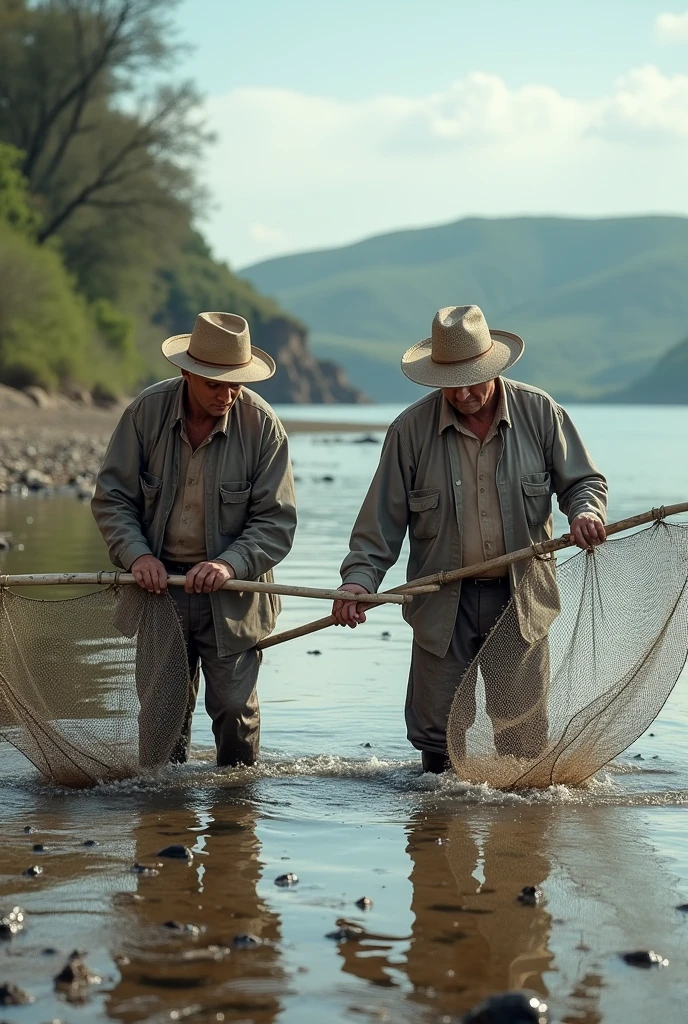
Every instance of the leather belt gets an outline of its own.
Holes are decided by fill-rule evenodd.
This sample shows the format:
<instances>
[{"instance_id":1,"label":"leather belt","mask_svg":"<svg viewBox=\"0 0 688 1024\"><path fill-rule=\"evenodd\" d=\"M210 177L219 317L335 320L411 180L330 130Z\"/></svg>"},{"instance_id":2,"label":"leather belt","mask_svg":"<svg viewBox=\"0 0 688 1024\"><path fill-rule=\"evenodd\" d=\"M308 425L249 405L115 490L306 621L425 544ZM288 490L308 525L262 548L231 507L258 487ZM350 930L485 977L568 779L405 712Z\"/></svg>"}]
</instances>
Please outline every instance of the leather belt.
<instances>
[{"instance_id":1,"label":"leather belt","mask_svg":"<svg viewBox=\"0 0 688 1024\"><path fill-rule=\"evenodd\" d=\"M492 587L509 586L509 576L504 576L502 577L464 577L462 582L472 584L481 587Z\"/></svg>"}]
</instances>

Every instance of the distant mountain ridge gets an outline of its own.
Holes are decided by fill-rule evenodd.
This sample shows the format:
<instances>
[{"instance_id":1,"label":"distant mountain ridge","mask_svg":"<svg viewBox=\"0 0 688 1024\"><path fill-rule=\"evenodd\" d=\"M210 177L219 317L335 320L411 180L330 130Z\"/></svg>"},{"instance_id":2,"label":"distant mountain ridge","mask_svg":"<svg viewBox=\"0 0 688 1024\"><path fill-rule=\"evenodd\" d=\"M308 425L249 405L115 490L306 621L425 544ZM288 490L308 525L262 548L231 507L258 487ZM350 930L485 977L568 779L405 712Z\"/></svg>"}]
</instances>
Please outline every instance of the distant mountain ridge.
<instances>
[{"instance_id":1,"label":"distant mountain ridge","mask_svg":"<svg viewBox=\"0 0 688 1024\"><path fill-rule=\"evenodd\" d=\"M651 370L637 381L619 391L603 396L603 400L609 402L635 404L688 404L688 336L663 356Z\"/></svg>"},{"instance_id":2,"label":"distant mountain ridge","mask_svg":"<svg viewBox=\"0 0 688 1024\"><path fill-rule=\"evenodd\" d=\"M475 302L482 307L491 326L519 333L526 341L526 354L513 370L513 376L549 390L559 399L594 399L623 390L642 378L683 337L688 319L688 217L636 217L589 219L534 217L499 219L468 218L443 226L387 233L345 247L276 258L245 268L240 274L310 325L314 353L320 358L335 358L347 372L353 384L363 388L376 401L394 401L417 397L419 390L402 376L398 363L405 348L428 335L434 311L445 305Z\"/></svg>"}]
</instances>

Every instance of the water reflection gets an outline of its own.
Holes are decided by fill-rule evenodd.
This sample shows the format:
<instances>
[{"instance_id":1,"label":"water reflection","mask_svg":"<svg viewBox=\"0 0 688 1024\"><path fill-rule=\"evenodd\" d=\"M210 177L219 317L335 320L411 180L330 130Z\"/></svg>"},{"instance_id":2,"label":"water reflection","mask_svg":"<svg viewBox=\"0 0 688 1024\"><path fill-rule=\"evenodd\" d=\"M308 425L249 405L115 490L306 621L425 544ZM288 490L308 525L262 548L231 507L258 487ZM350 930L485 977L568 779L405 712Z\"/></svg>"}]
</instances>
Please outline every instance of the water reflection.
<instances>
[{"instance_id":1,"label":"water reflection","mask_svg":"<svg viewBox=\"0 0 688 1024\"><path fill-rule=\"evenodd\" d=\"M136 861L145 864L156 863L156 852L171 843L194 847L193 863L165 860L158 876L137 875L134 890L121 901L118 954L121 978L107 999L107 1013L116 1020L134 1021L191 1007L187 1019L208 1019L208 1014L224 1013L224 1021L254 1021L258 1024L271 1024L280 1012L286 976L278 947L281 937L280 917L256 894L261 874L260 843L255 832L257 813L251 803L209 803L162 811L152 829L150 816L142 816L133 831ZM257 948L231 949L234 935L250 932L263 942ZM169 920L203 929L197 937L175 933L164 926Z\"/></svg>"},{"instance_id":2,"label":"water reflection","mask_svg":"<svg viewBox=\"0 0 688 1024\"><path fill-rule=\"evenodd\" d=\"M399 941L373 936L361 943L347 942L339 948L345 971L380 986L401 985L400 973L406 975L410 1000L444 1014L459 1013L494 991L529 988L547 997L548 988L543 976L552 967L553 955L549 948L552 919L545 902L526 907L515 898L524 886L544 884L552 871L548 851L549 816L495 808L491 814L471 814L465 809L452 815L417 811L408 823L406 852L410 856L413 924L404 958L399 956Z\"/></svg>"}]
</instances>

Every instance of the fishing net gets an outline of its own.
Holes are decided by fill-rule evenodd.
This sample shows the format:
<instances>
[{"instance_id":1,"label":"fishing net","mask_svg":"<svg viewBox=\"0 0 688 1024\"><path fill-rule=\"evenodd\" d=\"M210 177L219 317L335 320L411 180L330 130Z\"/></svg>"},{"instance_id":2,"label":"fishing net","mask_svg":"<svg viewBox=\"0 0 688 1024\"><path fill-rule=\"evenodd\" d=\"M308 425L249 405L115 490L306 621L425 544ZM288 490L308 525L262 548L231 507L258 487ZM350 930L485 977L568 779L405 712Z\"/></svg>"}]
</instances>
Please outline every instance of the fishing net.
<instances>
[{"instance_id":1,"label":"fishing net","mask_svg":"<svg viewBox=\"0 0 688 1024\"><path fill-rule=\"evenodd\" d=\"M448 719L447 740L452 765L460 778L505 789L582 783L624 750L650 726L670 694L688 657L688 527L660 522L643 531L605 542L591 554L582 552L555 567L553 559L534 558L503 613L458 685Z\"/></svg>"},{"instance_id":2,"label":"fishing net","mask_svg":"<svg viewBox=\"0 0 688 1024\"><path fill-rule=\"evenodd\" d=\"M189 673L184 639L172 599L167 595L153 596L135 586L113 587L68 600L39 600L26 598L0 586L0 736L15 746L49 779L66 786L80 787L133 777L166 764L180 736L189 700Z\"/></svg>"}]
</instances>

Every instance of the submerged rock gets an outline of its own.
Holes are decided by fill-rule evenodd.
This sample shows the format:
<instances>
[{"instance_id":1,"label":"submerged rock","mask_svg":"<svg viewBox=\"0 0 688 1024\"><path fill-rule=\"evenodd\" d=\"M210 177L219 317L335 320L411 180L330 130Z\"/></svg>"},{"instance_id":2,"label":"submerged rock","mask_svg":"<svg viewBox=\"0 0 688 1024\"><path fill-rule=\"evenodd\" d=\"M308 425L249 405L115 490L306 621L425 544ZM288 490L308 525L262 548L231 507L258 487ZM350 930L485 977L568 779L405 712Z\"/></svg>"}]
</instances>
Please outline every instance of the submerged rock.
<instances>
[{"instance_id":1,"label":"submerged rock","mask_svg":"<svg viewBox=\"0 0 688 1024\"><path fill-rule=\"evenodd\" d=\"M5 1006L14 1006L25 1005L35 1002L34 997L27 993L18 986L11 983L5 983L0 986L0 1005Z\"/></svg>"},{"instance_id":2,"label":"submerged rock","mask_svg":"<svg viewBox=\"0 0 688 1024\"><path fill-rule=\"evenodd\" d=\"M281 874L276 878L274 884L280 887L289 887L297 884L299 880L297 875L293 873Z\"/></svg>"},{"instance_id":3,"label":"submerged rock","mask_svg":"<svg viewBox=\"0 0 688 1024\"><path fill-rule=\"evenodd\" d=\"M23 832L26 834L32 834L38 832L38 829L37 829L30 825L28 825L23 828Z\"/></svg>"},{"instance_id":4,"label":"submerged rock","mask_svg":"<svg viewBox=\"0 0 688 1024\"><path fill-rule=\"evenodd\" d=\"M28 877L38 877L44 873L44 869L37 865L32 865L25 869L22 873L23 876Z\"/></svg>"},{"instance_id":5,"label":"submerged rock","mask_svg":"<svg viewBox=\"0 0 688 1024\"><path fill-rule=\"evenodd\" d=\"M537 994L529 992L512 992L495 995L491 997L467 1014L463 1019L463 1024L548 1024L549 1019L547 1005Z\"/></svg>"},{"instance_id":6,"label":"submerged rock","mask_svg":"<svg viewBox=\"0 0 688 1024\"><path fill-rule=\"evenodd\" d=\"M194 936L194 937L200 935L202 929L198 926L191 924L186 924L171 920L167 920L162 926L179 934L184 934Z\"/></svg>"},{"instance_id":7,"label":"submerged rock","mask_svg":"<svg viewBox=\"0 0 688 1024\"><path fill-rule=\"evenodd\" d=\"M135 863L130 870L134 873L151 877L159 875L159 870L156 868L148 865L144 865L139 863Z\"/></svg>"},{"instance_id":8,"label":"submerged rock","mask_svg":"<svg viewBox=\"0 0 688 1024\"><path fill-rule=\"evenodd\" d=\"M363 928L353 925L347 924L340 926L335 932L327 933L325 937L334 941L341 943L349 941L359 941L366 936Z\"/></svg>"},{"instance_id":9,"label":"submerged rock","mask_svg":"<svg viewBox=\"0 0 688 1024\"><path fill-rule=\"evenodd\" d=\"M248 949L257 947L263 945L263 940L254 934L250 933L241 933L234 936L232 940L232 946L237 949Z\"/></svg>"},{"instance_id":10,"label":"submerged rock","mask_svg":"<svg viewBox=\"0 0 688 1024\"><path fill-rule=\"evenodd\" d=\"M99 845L97 841L92 839L88 839L84 841L82 845L85 847L93 847Z\"/></svg>"},{"instance_id":11,"label":"submerged rock","mask_svg":"<svg viewBox=\"0 0 688 1024\"><path fill-rule=\"evenodd\" d=\"M534 906L538 904L542 898L543 895L541 890L536 886L525 886L521 891L517 897L517 900L525 905Z\"/></svg>"},{"instance_id":12,"label":"submerged rock","mask_svg":"<svg viewBox=\"0 0 688 1024\"><path fill-rule=\"evenodd\" d=\"M70 956L62 971L54 979L54 986L55 990L62 993L71 1001L83 1001L88 995L89 986L97 984L102 980L97 976L91 973L82 958L82 954L75 950Z\"/></svg>"},{"instance_id":13,"label":"submerged rock","mask_svg":"<svg viewBox=\"0 0 688 1024\"><path fill-rule=\"evenodd\" d=\"M623 960L629 965L642 968L665 967L669 965L669 961L652 950L646 951L635 951L621 954Z\"/></svg>"},{"instance_id":14,"label":"submerged rock","mask_svg":"<svg viewBox=\"0 0 688 1024\"><path fill-rule=\"evenodd\" d=\"M33 852L44 852L46 851L46 847L41 843L36 843L38 844L34 844L32 848Z\"/></svg>"},{"instance_id":15,"label":"submerged rock","mask_svg":"<svg viewBox=\"0 0 688 1024\"><path fill-rule=\"evenodd\" d=\"M0 918L0 940L5 939L10 939L24 928L25 914L21 907L16 906L11 911Z\"/></svg>"},{"instance_id":16,"label":"submerged rock","mask_svg":"<svg viewBox=\"0 0 688 1024\"><path fill-rule=\"evenodd\" d=\"M369 897L365 896L357 900L355 905L361 909L366 911L371 909L373 905L373 901Z\"/></svg>"},{"instance_id":17,"label":"submerged rock","mask_svg":"<svg viewBox=\"0 0 688 1024\"><path fill-rule=\"evenodd\" d=\"M158 852L157 856L166 857L166 858L182 860L189 862L193 861L193 854L190 849L180 844L175 844L164 848Z\"/></svg>"}]
</instances>

